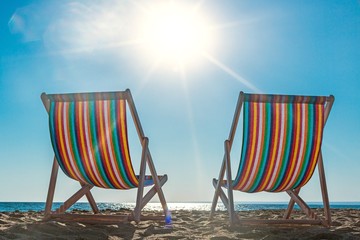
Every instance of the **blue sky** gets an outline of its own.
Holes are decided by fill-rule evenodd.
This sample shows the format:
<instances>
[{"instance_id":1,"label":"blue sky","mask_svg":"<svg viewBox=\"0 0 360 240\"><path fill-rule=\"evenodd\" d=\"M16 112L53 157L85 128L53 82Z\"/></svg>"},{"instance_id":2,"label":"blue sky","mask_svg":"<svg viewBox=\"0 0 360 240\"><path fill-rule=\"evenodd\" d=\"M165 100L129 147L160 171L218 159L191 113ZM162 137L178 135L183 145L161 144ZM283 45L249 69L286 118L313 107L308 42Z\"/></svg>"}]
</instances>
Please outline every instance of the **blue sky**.
<instances>
[{"instance_id":1,"label":"blue sky","mask_svg":"<svg viewBox=\"0 0 360 240\"><path fill-rule=\"evenodd\" d=\"M223 154L223 142L228 135L239 91L286 94L325 95L333 94L336 99L325 130L323 145L323 151L330 201L360 201L360 192L353 189L360 180L360 123L360 97L358 93L360 86L360 1L237 1L233 0L171 1L187 9L193 9L201 18L206 19L207 37L206 49L194 60L180 64L169 59L161 61L136 38L145 14L143 9L153 9L168 1L90 1L67 1L14 0L1 2L0 17L0 201L45 201L53 156L48 133L47 116L40 99L41 92L55 93L123 90L130 87L145 133L150 138L150 149L159 173L168 173L169 179L163 190L168 201L211 201L213 195L212 178L217 177ZM107 191L96 189L93 194L98 201L135 201L135 191ZM235 193L235 199L239 201L287 201L287 194L251 194ZM55 200L63 200L77 189L78 184L60 174ZM317 173L302 191L305 200L321 201ZM235 165L240 157L241 127L239 127L232 155ZM132 157L135 162L140 158L135 132L131 130Z\"/></svg>"}]
</instances>

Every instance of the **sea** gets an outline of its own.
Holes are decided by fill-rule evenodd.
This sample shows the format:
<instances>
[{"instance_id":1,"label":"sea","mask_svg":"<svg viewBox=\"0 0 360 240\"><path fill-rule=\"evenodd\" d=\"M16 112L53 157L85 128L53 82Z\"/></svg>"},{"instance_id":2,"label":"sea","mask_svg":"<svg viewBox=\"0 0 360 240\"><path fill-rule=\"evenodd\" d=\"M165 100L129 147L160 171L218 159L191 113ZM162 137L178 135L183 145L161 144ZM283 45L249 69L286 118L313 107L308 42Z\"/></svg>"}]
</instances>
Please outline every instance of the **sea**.
<instances>
[{"instance_id":1,"label":"sea","mask_svg":"<svg viewBox=\"0 0 360 240\"><path fill-rule=\"evenodd\" d=\"M0 202L0 212L12 212L43 211L45 207L45 202ZM287 209L287 202L235 202L235 211L265 210ZM184 210L189 211L210 211L211 207L211 202L184 202L182 203L168 203L168 207L170 211ZM135 207L135 203L97 203L99 210L113 210L115 211L123 209L132 209ZM333 209L360 209L360 202L332 202L329 206ZM73 205L69 210L91 210L90 205L86 202L80 202ZM146 211L162 211L160 203L148 203L143 210ZM321 208L324 206L319 202L312 202L307 204L309 204L310 208ZM216 209L226 211L224 205L219 203ZM58 208L62 203L53 203L53 209ZM295 209L299 209L298 208L295 204Z\"/></svg>"}]
</instances>

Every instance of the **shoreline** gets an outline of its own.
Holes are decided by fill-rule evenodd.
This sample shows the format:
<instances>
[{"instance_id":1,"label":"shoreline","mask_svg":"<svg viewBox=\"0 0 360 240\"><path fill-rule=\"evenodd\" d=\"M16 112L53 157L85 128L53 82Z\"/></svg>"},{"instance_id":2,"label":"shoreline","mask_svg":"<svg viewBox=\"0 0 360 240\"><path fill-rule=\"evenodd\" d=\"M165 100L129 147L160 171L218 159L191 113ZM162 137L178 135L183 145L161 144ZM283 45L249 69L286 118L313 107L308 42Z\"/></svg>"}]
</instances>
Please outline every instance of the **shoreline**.
<instances>
[{"instance_id":1,"label":"shoreline","mask_svg":"<svg viewBox=\"0 0 360 240\"><path fill-rule=\"evenodd\" d=\"M233 227L229 226L227 213L223 211L217 211L213 220L209 220L209 211L187 210L178 210L172 211L172 225L165 227L165 220L148 220L142 221L137 225L134 221L111 225L88 224L73 222L66 223L51 220L46 222L42 221L43 213L34 211L22 212L0 212L0 239L16 239L20 238L27 239L115 239L229 239L345 239L360 239L360 210L352 209L331 209L332 222L332 226L328 228L321 226L297 225L242 225L238 224ZM277 219L282 217L283 210L255 210L249 211L237 212L240 218L256 218L261 219L268 218ZM108 214L130 214L129 210L123 209L118 211L106 210L101 212ZM143 215L155 214L160 212L154 211L144 211ZM88 213L88 211L83 211L75 210L71 212L79 214ZM297 211L294 211L294 217L304 216ZM316 211L320 217L320 211Z\"/></svg>"},{"instance_id":2,"label":"shoreline","mask_svg":"<svg viewBox=\"0 0 360 240\"><path fill-rule=\"evenodd\" d=\"M250 211L262 209L263 210L285 210L287 207L289 202L255 202L234 202L235 211ZM0 212L12 212L19 211L23 212L32 211L42 211L45 207L45 202L28 202L20 201L16 202L12 201L0 202ZM210 211L212 203L210 202L167 202L168 206L171 211L176 210L193 210ZM135 203L127 202L129 203L103 202L98 202L97 205L100 210L109 210L118 211L122 209L134 209ZM360 210L360 202L348 201L350 202L330 202L330 209L355 209ZM87 201L75 203L69 210L82 210L91 211L91 207ZM161 211L162 209L161 204L156 202L150 202L144 207L143 211ZM307 202L310 208L314 209L323 207L323 202ZM219 201L217 209L224 212L226 210L223 204ZM53 210L61 206L64 202L53 202ZM299 209L299 207L295 204L294 209Z\"/></svg>"}]
</instances>

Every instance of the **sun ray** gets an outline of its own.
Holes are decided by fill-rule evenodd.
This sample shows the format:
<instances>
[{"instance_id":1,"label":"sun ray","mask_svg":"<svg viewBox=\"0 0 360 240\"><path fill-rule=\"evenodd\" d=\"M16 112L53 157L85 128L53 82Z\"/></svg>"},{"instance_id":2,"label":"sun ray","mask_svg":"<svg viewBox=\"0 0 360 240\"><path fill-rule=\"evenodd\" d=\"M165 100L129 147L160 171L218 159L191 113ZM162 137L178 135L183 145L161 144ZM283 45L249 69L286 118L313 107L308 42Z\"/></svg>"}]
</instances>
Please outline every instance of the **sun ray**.
<instances>
[{"instance_id":1,"label":"sun ray","mask_svg":"<svg viewBox=\"0 0 360 240\"><path fill-rule=\"evenodd\" d=\"M223 63L218 60L214 57L209 54L210 53L203 52L203 56L216 66L220 68L234 78L247 87L251 90L258 93L262 93L263 91L258 88L247 80L241 76L229 67L227 66Z\"/></svg>"},{"instance_id":2,"label":"sun ray","mask_svg":"<svg viewBox=\"0 0 360 240\"><path fill-rule=\"evenodd\" d=\"M217 30L231 28L235 28L241 26L246 26L254 23L255 22L259 21L259 19L251 18L245 18L247 19L236 21L232 21L224 23L214 24L209 27L213 30Z\"/></svg>"},{"instance_id":3,"label":"sun ray","mask_svg":"<svg viewBox=\"0 0 360 240\"><path fill-rule=\"evenodd\" d=\"M159 66L161 62L160 59L156 59L151 65L148 70L144 77L141 81L138 86L138 91L141 92L145 87L149 81L151 77L151 76Z\"/></svg>"},{"instance_id":4,"label":"sun ray","mask_svg":"<svg viewBox=\"0 0 360 240\"><path fill-rule=\"evenodd\" d=\"M117 49L123 47L134 46L139 45L141 44L141 40L137 39L133 40L130 40L114 43L103 45L99 45L88 47L66 48L68 49L49 51L46 53L49 55L73 55L85 53L89 52L102 50Z\"/></svg>"},{"instance_id":5,"label":"sun ray","mask_svg":"<svg viewBox=\"0 0 360 240\"><path fill-rule=\"evenodd\" d=\"M196 176L195 180L197 184L197 187L200 191L202 188L202 184L201 179L204 179L203 172L202 158L200 153L198 139L196 135L196 130L194 118L193 114L193 110L192 106L193 106L187 86L187 81L185 67L181 68L181 81L183 84L184 95L186 106L189 124L190 124L190 132L192 136L191 137L194 153L194 159L196 170Z\"/></svg>"},{"instance_id":6,"label":"sun ray","mask_svg":"<svg viewBox=\"0 0 360 240\"><path fill-rule=\"evenodd\" d=\"M206 0L199 0L195 5L194 3L193 12L195 13L199 11L199 10L202 6Z\"/></svg>"},{"instance_id":7,"label":"sun ray","mask_svg":"<svg viewBox=\"0 0 360 240\"><path fill-rule=\"evenodd\" d=\"M244 22L242 21L232 21L234 22L229 22L221 24L218 24L210 26L211 29L214 30L222 29L231 28L237 27L241 25L244 25Z\"/></svg>"}]
</instances>

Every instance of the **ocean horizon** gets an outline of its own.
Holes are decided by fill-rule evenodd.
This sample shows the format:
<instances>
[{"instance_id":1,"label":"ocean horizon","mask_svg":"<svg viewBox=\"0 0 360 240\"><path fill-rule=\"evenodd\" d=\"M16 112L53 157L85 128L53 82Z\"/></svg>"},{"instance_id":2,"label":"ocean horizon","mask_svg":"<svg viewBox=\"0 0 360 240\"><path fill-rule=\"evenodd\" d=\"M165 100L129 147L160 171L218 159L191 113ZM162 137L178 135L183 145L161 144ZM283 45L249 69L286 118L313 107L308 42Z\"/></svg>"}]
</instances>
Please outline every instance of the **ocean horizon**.
<instances>
[{"instance_id":1,"label":"ocean horizon","mask_svg":"<svg viewBox=\"0 0 360 240\"><path fill-rule=\"evenodd\" d=\"M13 212L18 211L22 212L33 211L43 211L45 207L45 202L0 202L0 212ZM266 210L283 209L287 209L287 202L235 202L235 211ZM168 205L170 211L184 210L189 211L210 211L211 207L211 202L169 202ZM97 204L100 210L113 210L115 211L123 209L132 209L135 207L135 203L121 203L101 202ZM360 209L360 202L330 202L330 208L335 209ZM90 205L86 202L78 202L72 206L69 210L75 210L91 211ZM159 203L149 203L144 207L144 211L162 211L161 204ZM309 204L310 208L322 208L323 204L320 202L311 202ZM217 208L219 211L226 210L222 203L218 203ZM53 205L53 209L57 208L63 203L59 202L55 202ZM297 205L295 205L295 209L299 209Z\"/></svg>"}]
</instances>

